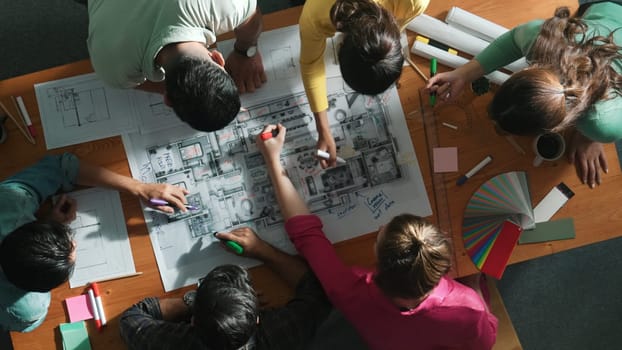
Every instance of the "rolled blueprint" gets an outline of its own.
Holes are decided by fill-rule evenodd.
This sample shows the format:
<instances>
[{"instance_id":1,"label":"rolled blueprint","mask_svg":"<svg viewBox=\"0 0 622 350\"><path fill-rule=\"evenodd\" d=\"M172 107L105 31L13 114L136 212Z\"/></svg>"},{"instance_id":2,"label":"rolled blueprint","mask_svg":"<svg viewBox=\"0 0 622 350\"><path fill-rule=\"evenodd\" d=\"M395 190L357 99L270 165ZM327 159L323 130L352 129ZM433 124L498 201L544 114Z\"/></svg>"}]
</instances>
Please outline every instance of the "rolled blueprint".
<instances>
[{"instance_id":1,"label":"rolled blueprint","mask_svg":"<svg viewBox=\"0 0 622 350\"><path fill-rule=\"evenodd\" d=\"M407 26L408 29L447 45L458 50L474 56L478 54L490 44L486 41L481 39L450 26L442 21L428 15L422 14L413 19ZM519 71L527 66L523 58L521 63L520 59L504 67L513 72Z\"/></svg>"},{"instance_id":2,"label":"rolled blueprint","mask_svg":"<svg viewBox=\"0 0 622 350\"><path fill-rule=\"evenodd\" d=\"M419 41L415 41L411 50L415 54L429 59L435 57L440 63L453 68L456 68L467 63L468 60L462 57L448 53L449 52L431 46ZM495 84L500 85L508 79L509 75L499 71L495 71L485 76Z\"/></svg>"},{"instance_id":3,"label":"rolled blueprint","mask_svg":"<svg viewBox=\"0 0 622 350\"><path fill-rule=\"evenodd\" d=\"M484 40L490 42L494 41L498 37L508 31L508 29L472 13L454 6L449 11L446 17L445 22L451 26Z\"/></svg>"}]
</instances>

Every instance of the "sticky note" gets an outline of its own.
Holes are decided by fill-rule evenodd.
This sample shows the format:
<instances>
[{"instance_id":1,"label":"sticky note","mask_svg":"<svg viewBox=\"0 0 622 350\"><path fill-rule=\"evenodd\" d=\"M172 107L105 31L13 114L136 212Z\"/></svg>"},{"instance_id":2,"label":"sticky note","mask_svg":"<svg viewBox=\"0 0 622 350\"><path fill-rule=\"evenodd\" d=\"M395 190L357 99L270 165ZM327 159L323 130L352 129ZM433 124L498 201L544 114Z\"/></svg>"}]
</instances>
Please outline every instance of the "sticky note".
<instances>
[{"instance_id":1,"label":"sticky note","mask_svg":"<svg viewBox=\"0 0 622 350\"><path fill-rule=\"evenodd\" d=\"M438 147L433 149L433 157L434 171L435 173L454 172L458 172L458 162L457 147Z\"/></svg>"},{"instance_id":2,"label":"sticky note","mask_svg":"<svg viewBox=\"0 0 622 350\"><path fill-rule=\"evenodd\" d=\"M65 299L66 304L70 322L75 322L90 319L92 319L94 316L90 307L87 295L83 294L81 295Z\"/></svg>"},{"instance_id":3,"label":"sticky note","mask_svg":"<svg viewBox=\"0 0 622 350\"><path fill-rule=\"evenodd\" d=\"M551 221L536 223L535 229L523 231L519 239L519 244L532 243L566 239L570 239L575 237L575 232L574 223L572 218L565 218Z\"/></svg>"},{"instance_id":4,"label":"sticky note","mask_svg":"<svg viewBox=\"0 0 622 350\"><path fill-rule=\"evenodd\" d=\"M80 322L68 323L64 323L59 325L60 331L62 337L63 347L64 350L91 350L90 340L89 339L87 330L84 321L78 321Z\"/></svg>"}]
</instances>

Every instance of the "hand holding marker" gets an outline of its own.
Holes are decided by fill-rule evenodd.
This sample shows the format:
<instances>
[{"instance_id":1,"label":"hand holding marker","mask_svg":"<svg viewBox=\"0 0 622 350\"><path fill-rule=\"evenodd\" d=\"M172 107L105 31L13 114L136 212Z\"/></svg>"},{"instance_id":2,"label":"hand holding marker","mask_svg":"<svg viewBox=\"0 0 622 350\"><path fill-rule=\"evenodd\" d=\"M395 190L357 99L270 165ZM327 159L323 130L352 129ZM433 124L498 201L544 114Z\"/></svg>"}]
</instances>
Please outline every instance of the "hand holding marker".
<instances>
[{"instance_id":1,"label":"hand holding marker","mask_svg":"<svg viewBox=\"0 0 622 350\"><path fill-rule=\"evenodd\" d=\"M265 132L260 134L260 138L264 141L277 136L278 134L278 129L274 129L271 131ZM317 156L324 159L328 160L330 158L330 154L322 150L318 149L316 153ZM338 164L346 164L346 160L340 157L337 157L336 160Z\"/></svg>"},{"instance_id":2,"label":"hand holding marker","mask_svg":"<svg viewBox=\"0 0 622 350\"><path fill-rule=\"evenodd\" d=\"M160 206L171 206L171 205L168 201L160 199L150 199L149 202L151 205ZM187 204L184 204L185 208L189 210L199 210L199 208L195 206Z\"/></svg>"},{"instance_id":3,"label":"hand holding marker","mask_svg":"<svg viewBox=\"0 0 622 350\"><path fill-rule=\"evenodd\" d=\"M214 232L213 235L222 242L228 247L233 250L236 254L241 255L244 251L242 246L238 243L234 241L221 238L217 236L218 232Z\"/></svg>"}]
</instances>

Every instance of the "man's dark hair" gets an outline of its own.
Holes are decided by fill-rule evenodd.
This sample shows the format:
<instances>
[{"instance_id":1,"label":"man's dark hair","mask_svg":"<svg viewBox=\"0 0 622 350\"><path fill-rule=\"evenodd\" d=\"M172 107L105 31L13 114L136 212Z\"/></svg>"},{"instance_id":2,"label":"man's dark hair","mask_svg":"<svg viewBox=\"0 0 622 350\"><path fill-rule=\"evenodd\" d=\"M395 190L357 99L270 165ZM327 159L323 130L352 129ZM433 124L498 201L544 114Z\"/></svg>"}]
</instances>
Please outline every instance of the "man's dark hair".
<instances>
[{"instance_id":1,"label":"man's dark hair","mask_svg":"<svg viewBox=\"0 0 622 350\"><path fill-rule=\"evenodd\" d=\"M248 274L246 270L236 265L223 265L212 269L201 282L193 306L193 321L199 335L205 344L212 349L233 350L244 346L254 334L257 328L258 302Z\"/></svg>"},{"instance_id":2,"label":"man's dark hair","mask_svg":"<svg viewBox=\"0 0 622 350\"><path fill-rule=\"evenodd\" d=\"M228 125L237 115L241 106L238 90L231 76L221 67L211 61L193 57L182 56L166 70L165 82L167 96L175 112L181 120L189 124L192 128L202 131L209 132L221 129Z\"/></svg>"},{"instance_id":3,"label":"man's dark hair","mask_svg":"<svg viewBox=\"0 0 622 350\"><path fill-rule=\"evenodd\" d=\"M5 238L0 245L0 265L7 280L19 288L27 291L38 292L47 292L67 281L74 269L75 261L72 257L74 250L74 244L72 234L68 226L52 220L39 220L24 225L16 229Z\"/></svg>"}]
</instances>

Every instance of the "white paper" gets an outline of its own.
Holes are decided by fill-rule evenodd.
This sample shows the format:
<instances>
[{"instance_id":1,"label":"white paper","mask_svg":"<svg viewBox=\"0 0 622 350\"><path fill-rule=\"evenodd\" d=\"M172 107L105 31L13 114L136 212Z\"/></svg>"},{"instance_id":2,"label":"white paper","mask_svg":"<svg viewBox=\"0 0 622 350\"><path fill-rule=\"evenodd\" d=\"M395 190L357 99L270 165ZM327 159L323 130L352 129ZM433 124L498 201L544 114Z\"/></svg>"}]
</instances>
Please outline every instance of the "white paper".
<instances>
[{"instance_id":1,"label":"white paper","mask_svg":"<svg viewBox=\"0 0 622 350\"><path fill-rule=\"evenodd\" d=\"M47 149L51 149L118 135L124 132L130 132L136 130L134 113L131 100L133 91L116 89L107 87L92 73L38 84L34 85L46 142Z\"/></svg>"},{"instance_id":2,"label":"white paper","mask_svg":"<svg viewBox=\"0 0 622 350\"><path fill-rule=\"evenodd\" d=\"M341 156L348 164L322 171L314 157L317 138L313 116L303 90L251 106L247 112L241 112L233 123L224 129L213 133L201 133L184 126L148 134L133 133L123 138L133 176L145 182L169 182L189 189L188 202L201 210L170 216L152 211L145 211L145 217L164 286L167 291L194 283L212 268L221 264L230 263L251 266L259 262L238 257L225 251L211 234L217 231L226 231L241 226L251 226L264 239L280 249L290 252L295 251L284 231L284 226L263 159L255 144L255 138L266 124L281 123L288 129L281 160L294 184L313 212L322 218L326 235L334 243L373 231L397 214L407 212L422 216L431 216L431 209L396 89L392 88L382 95L372 97L344 92L342 79L328 79L329 91L339 91L329 96L329 120Z\"/></svg>"},{"instance_id":3,"label":"white paper","mask_svg":"<svg viewBox=\"0 0 622 350\"><path fill-rule=\"evenodd\" d=\"M69 281L71 288L83 286L92 281L110 278L135 272L135 268L119 194L117 191L98 188L85 189L67 194L77 201L77 218L70 224L76 243L76 260L74 272Z\"/></svg>"}]
</instances>

